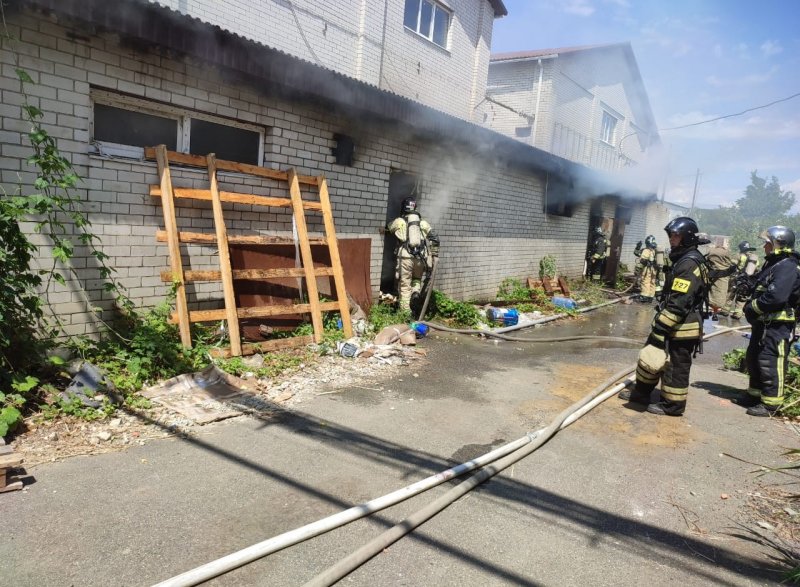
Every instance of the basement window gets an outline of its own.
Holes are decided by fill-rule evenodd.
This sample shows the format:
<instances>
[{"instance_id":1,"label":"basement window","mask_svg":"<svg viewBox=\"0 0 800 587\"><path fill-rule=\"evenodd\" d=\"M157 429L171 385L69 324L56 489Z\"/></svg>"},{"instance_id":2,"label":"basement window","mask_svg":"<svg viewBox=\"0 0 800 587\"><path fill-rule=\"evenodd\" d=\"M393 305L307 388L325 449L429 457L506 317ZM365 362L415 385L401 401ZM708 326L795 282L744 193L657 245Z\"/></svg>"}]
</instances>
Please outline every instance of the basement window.
<instances>
[{"instance_id":1,"label":"basement window","mask_svg":"<svg viewBox=\"0 0 800 587\"><path fill-rule=\"evenodd\" d=\"M428 0L406 0L404 14L404 26L445 49L446 49L451 17L451 11L445 8L442 4Z\"/></svg>"},{"instance_id":2,"label":"basement window","mask_svg":"<svg viewBox=\"0 0 800 587\"><path fill-rule=\"evenodd\" d=\"M258 126L191 111L164 104L98 90L93 90L92 96L91 141L96 153L107 156L142 159L144 155L144 148L165 144L169 150L200 155L215 153L218 159L260 165L263 159L264 128Z\"/></svg>"}]
</instances>

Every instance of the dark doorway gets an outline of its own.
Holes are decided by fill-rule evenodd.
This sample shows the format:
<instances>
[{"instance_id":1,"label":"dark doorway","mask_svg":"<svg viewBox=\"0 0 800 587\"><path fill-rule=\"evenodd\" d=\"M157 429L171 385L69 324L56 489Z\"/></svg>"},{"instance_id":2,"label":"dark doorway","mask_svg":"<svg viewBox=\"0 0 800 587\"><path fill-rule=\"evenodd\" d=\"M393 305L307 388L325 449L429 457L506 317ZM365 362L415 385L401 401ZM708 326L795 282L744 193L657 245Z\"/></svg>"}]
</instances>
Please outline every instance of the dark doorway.
<instances>
[{"instance_id":1,"label":"dark doorway","mask_svg":"<svg viewBox=\"0 0 800 587\"><path fill-rule=\"evenodd\" d=\"M418 176L402 171L392 171L390 176L385 224L386 226L401 214L401 204L404 198L417 193ZM380 286L380 290L385 293L395 293L396 288L395 281L396 261L394 252L397 243L395 237L387 232L384 237L384 243Z\"/></svg>"}]
</instances>

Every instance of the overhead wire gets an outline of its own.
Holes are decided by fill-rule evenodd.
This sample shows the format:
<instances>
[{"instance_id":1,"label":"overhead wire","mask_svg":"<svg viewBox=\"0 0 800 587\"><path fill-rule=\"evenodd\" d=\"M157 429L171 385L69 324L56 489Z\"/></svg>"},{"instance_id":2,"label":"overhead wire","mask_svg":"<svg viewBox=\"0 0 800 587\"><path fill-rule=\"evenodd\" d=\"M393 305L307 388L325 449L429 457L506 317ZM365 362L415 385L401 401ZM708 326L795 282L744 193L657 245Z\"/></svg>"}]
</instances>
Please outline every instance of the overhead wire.
<instances>
[{"instance_id":1,"label":"overhead wire","mask_svg":"<svg viewBox=\"0 0 800 587\"><path fill-rule=\"evenodd\" d=\"M771 102L766 104L746 109L740 112L720 116L706 120L679 126L659 129L659 132L663 132L682 129L706 124L720 120L738 116L757 110L769 107L779 103L785 102L800 96L800 92Z\"/></svg>"}]
</instances>

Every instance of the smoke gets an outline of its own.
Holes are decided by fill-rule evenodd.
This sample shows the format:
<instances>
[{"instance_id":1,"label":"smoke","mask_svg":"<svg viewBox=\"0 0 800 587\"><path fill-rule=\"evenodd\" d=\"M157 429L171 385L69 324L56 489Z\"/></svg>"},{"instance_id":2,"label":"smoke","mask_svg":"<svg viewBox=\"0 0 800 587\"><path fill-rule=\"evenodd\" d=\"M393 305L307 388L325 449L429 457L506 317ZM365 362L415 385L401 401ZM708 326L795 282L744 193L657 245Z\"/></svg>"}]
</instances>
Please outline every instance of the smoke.
<instances>
[{"instance_id":1,"label":"smoke","mask_svg":"<svg viewBox=\"0 0 800 587\"><path fill-rule=\"evenodd\" d=\"M613 194L628 199L648 199L654 194L658 195L666 176L668 167L666 153L661 145L656 145L646 152L644 158L634 165L624 167L618 171L602 172L577 165L573 170L573 183L578 201L583 201L600 196Z\"/></svg>"}]
</instances>

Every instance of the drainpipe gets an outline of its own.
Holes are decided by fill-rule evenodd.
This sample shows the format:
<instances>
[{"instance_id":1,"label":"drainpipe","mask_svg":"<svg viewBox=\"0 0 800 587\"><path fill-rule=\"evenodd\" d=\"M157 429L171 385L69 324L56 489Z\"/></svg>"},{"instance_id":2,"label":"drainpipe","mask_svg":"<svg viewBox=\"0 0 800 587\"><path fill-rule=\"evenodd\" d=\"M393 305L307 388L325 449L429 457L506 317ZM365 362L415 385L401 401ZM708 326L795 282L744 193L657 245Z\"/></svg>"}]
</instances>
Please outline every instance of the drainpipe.
<instances>
[{"instance_id":1,"label":"drainpipe","mask_svg":"<svg viewBox=\"0 0 800 587\"><path fill-rule=\"evenodd\" d=\"M382 32L379 66L379 74L377 82L378 89L382 89L383 85L383 70L385 50L387 20L388 4L389 0L385 0L384 9Z\"/></svg>"},{"instance_id":2,"label":"drainpipe","mask_svg":"<svg viewBox=\"0 0 800 587\"><path fill-rule=\"evenodd\" d=\"M542 60L540 57L537 61L539 69L539 74L537 96L534 114L534 119L532 131L532 137L531 146L535 147L536 145L537 130L539 117L539 110L541 98L543 78L543 67Z\"/></svg>"}]
</instances>

